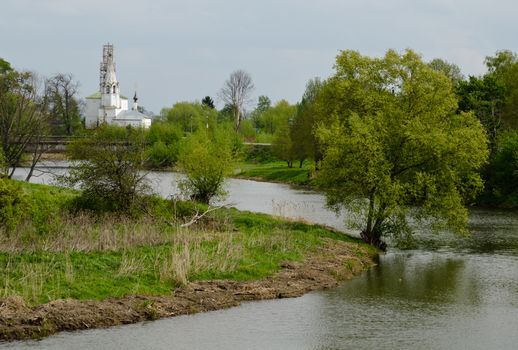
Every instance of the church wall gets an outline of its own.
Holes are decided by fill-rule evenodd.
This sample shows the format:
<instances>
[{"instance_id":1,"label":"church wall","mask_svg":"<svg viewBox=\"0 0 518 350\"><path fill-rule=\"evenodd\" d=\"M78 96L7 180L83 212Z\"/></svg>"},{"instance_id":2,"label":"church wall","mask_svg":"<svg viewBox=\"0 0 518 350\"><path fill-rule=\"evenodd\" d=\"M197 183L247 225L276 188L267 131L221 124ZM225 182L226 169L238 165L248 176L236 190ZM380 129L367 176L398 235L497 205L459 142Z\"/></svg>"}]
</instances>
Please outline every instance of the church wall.
<instances>
[{"instance_id":1,"label":"church wall","mask_svg":"<svg viewBox=\"0 0 518 350\"><path fill-rule=\"evenodd\" d=\"M95 127L97 124L97 120L99 111L100 103L100 99L86 99L85 102L84 114L86 127Z\"/></svg>"}]
</instances>

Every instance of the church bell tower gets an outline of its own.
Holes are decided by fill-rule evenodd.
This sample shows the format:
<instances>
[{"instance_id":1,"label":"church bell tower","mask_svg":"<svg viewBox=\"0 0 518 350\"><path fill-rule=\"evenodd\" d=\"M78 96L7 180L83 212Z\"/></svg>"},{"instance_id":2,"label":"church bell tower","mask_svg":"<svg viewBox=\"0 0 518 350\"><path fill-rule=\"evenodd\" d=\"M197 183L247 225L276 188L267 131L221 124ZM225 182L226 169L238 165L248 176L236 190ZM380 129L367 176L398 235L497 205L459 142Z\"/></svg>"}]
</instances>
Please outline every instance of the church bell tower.
<instances>
[{"instance_id":1,"label":"church bell tower","mask_svg":"<svg viewBox=\"0 0 518 350\"><path fill-rule=\"evenodd\" d=\"M112 44L107 44L103 46L103 59L100 65L100 82L101 104L101 109L104 115L100 116L104 121L109 122L116 117L116 109L120 109L121 107L119 84L116 77L116 68L114 60L114 52Z\"/></svg>"}]
</instances>

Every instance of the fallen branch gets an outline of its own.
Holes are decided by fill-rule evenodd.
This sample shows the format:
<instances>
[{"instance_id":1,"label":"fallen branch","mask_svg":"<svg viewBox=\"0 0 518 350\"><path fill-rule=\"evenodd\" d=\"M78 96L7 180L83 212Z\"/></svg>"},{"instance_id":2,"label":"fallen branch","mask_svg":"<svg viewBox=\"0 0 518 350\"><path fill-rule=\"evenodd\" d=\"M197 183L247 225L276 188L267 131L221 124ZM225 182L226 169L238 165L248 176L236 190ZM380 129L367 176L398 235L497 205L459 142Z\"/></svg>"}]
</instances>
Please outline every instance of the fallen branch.
<instances>
[{"instance_id":1,"label":"fallen branch","mask_svg":"<svg viewBox=\"0 0 518 350\"><path fill-rule=\"evenodd\" d=\"M190 221L179 226L183 228L188 227L194 224L206 215L211 212L222 208L225 207L229 206L231 204L225 204L227 205L222 205L217 207L213 207L213 208L210 207L204 212L200 215L198 210L197 209L196 213Z\"/></svg>"},{"instance_id":2,"label":"fallen branch","mask_svg":"<svg viewBox=\"0 0 518 350\"><path fill-rule=\"evenodd\" d=\"M234 205L234 203L230 203L215 207L209 207L207 210L200 214L198 210L196 210L196 214L191 218L191 220L183 224L179 225L179 227L184 228L188 227L194 224L211 212L218 210L222 208L229 207ZM163 217L158 217L152 214L146 206L142 206L142 210L149 216L154 219L160 219L166 224L170 226L177 226L177 222L168 220Z\"/></svg>"}]
</instances>

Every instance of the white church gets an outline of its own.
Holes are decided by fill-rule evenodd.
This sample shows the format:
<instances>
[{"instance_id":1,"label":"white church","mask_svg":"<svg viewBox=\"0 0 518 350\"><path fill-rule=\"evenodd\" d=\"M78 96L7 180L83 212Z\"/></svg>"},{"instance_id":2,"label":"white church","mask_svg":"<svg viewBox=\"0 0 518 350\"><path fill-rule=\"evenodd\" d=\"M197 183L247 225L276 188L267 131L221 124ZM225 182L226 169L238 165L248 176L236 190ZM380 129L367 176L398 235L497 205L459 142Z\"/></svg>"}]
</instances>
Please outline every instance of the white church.
<instances>
[{"instance_id":1,"label":"white church","mask_svg":"<svg viewBox=\"0 0 518 350\"><path fill-rule=\"evenodd\" d=\"M102 61L100 65L100 80L99 91L87 97L84 110L85 126L88 128L94 128L103 123L125 127L127 126L149 128L151 125L151 118L144 114L138 111L137 96L135 91L133 106L131 110L128 109L128 99L120 94L119 82L116 77L116 66L114 60L114 56L113 45L107 44L103 46L103 54Z\"/></svg>"}]
</instances>

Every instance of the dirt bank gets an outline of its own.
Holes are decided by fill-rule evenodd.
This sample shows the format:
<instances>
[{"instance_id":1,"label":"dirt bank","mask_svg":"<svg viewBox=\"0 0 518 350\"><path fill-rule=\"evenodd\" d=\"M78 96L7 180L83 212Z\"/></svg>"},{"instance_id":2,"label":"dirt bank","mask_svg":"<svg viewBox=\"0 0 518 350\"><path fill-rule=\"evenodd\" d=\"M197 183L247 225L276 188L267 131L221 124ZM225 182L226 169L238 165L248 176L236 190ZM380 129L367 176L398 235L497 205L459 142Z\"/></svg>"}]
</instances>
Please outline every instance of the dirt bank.
<instances>
[{"instance_id":1,"label":"dirt bank","mask_svg":"<svg viewBox=\"0 0 518 350\"><path fill-rule=\"evenodd\" d=\"M271 277L256 281L245 282L225 281L208 281L191 283L183 288L178 288L170 296L151 296L139 295L100 301L58 300L29 308L21 298L15 297L0 299L0 340L10 340L45 337L56 332L105 327L161 318L227 308L238 305L243 301L296 297L310 291L334 287L342 280L347 279L373 265L372 256L354 244L327 239L320 249L300 263L283 263L283 269Z\"/></svg>"}]
</instances>

